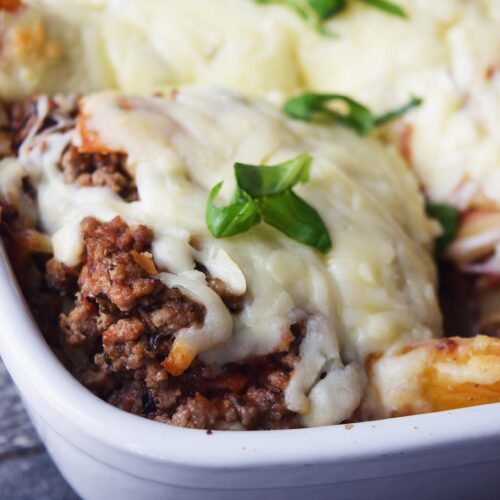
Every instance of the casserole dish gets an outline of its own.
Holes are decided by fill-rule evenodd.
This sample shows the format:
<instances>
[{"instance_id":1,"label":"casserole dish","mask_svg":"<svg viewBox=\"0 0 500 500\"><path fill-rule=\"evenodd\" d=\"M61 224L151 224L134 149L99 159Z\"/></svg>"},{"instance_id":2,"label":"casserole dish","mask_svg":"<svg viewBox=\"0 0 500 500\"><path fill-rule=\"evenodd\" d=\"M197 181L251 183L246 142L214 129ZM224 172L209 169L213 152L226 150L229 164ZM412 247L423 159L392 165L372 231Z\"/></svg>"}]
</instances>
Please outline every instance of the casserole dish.
<instances>
[{"instance_id":1,"label":"casserole dish","mask_svg":"<svg viewBox=\"0 0 500 500\"><path fill-rule=\"evenodd\" d=\"M3 319L0 346L2 357L20 392L32 419L54 460L67 480L84 499L106 499L118 496L123 499L234 499L268 498L279 499L384 498L426 498L444 495L448 498L492 498L497 484L496 472L500 463L500 403L458 410L342 426L268 432L208 432L165 425L122 412L94 396L72 378L46 344L24 302L2 247L0 263L0 314Z\"/></svg>"},{"instance_id":2,"label":"casserole dish","mask_svg":"<svg viewBox=\"0 0 500 500\"><path fill-rule=\"evenodd\" d=\"M487 350L494 341L462 339L431 340L441 335L431 248L436 231L426 218L417 185L399 160L382 155L379 168L369 168L378 149L367 140L366 159L350 153L363 151L360 140L337 130L330 132L290 123L258 103L246 106L245 99L219 94L201 98L176 90L167 105L156 98L130 98L106 93L82 98L79 116L58 99L43 97L7 112L0 128L7 146L5 175L19 203L0 205L10 223L36 200L40 218L29 212L31 222L40 224L47 235L19 223L20 234L35 236L42 253L54 255L47 277L75 306L69 313L62 307L59 326L69 344L91 347L88 375L107 375L98 388L111 404L158 421L147 422L108 407L74 382L37 331L5 264L0 311L7 320L1 349L34 421L63 473L84 498L140 498L303 498L370 498L492 496L498 459L497 409L491 406L388 421L329 426L334 423L443 409L449 404L480 404L478 386L489 399L499 393L497 349ZM233 236L210 226L221 209L212 203L222 186L217 168L225 166L225 182L233 162L239 189L245 189L247 207L253 207L252 223L271 222L275 229L291 227L274 217L274 209L284 201L300 203L291 187L309 181L310 149L318 158L310 184L298 191L321 205L335 239L332 260L323 260L259 226L260 253L241 243L215 243L206 232L202 205L209 194L206 222L214 238ZM10 45L17 59L41 55L41 73L61 59L61 48L36 19L32 28L13 29ZM290 159L291 150L300 156L270 167L274 173L299 163L302 174L292 183L273 190L237 177L237 171L263 174L265 161ZM205 370L208 365L235 363L263 354L272 354L281 371L270 362L262 377L239 377L241 384L219 385L221 381L235 381L233 366L225 372ZM324 429L245 433L182 430L158 425L159 421L208 429L275 428L299 425L289 411L300 415L300 424ZM294 232L294 239L327 253L331 244L324 222L312 219L322 238L309 239ZM218 282L207 248L216 249L236 280ZM344 95L313 96L314 99L340 100L368 113L369 128L402 111L376 116ZM288 269L298 269L296 255L304 256L310 288L289 276ZM402 127L400 151L410 164L412 127ZM382 405L362 405L360 414L353 413L362 398L365 368L370 387L367 393ZM340 293L318 287L326 261ZM272 388L282 412L266 402L263 420L254 411ZM79 272L77 296L70 297L59 274L76 280L75 266ZM307 336L300 357L283 366L281 352L292 351ZM170 314L182 319L184 309L197 312L187 324L173 329ZM208 400L189 381L206 372ZM129 227L120 217L108 221L113 212L150 225ZM283 299L273 308L258 290ZM266 147L269 137L275 137L277 144L257 155L256 144ZM187 231L171 234L164 229L176 224ZM496 70L486 67L485 80L494 80ZM246 304L232 299L245 297L247 276L250 283ZM414 97L404 112L423 103ZM266 272L254 257L266 256ZM346 328L336 328L337 309ZM175 395L175 411L164 395ZM328 339L326 356L318 339ZM469 419L478 426L464 433ZM202 353L202 367L191 362ZM197 403L211 411L190 410ZM252 134L233 125L242 122ZM404 210L412 205L415 220ZM236 260L247 272L238 274ZM280 321L267 321L267 311ZM379 300L384 291L391 300ZM245 374L240 364L235 375ZM238 341L228 343L233 332Z\"/></svg>"}]
</instances>

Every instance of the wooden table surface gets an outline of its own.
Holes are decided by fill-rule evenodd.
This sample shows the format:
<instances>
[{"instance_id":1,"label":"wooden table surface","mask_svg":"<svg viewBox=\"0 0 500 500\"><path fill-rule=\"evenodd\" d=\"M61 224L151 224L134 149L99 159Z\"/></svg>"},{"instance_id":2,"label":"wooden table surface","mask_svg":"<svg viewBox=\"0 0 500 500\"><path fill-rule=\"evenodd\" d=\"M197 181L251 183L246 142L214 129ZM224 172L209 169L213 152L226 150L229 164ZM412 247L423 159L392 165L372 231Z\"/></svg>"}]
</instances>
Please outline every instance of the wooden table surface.
<instances>
[{"instance_id":1,"label":"wooden table surface","mask_svg":"<svg viewBox=\"0 0 500 500\"><path fill-rule=\"evenodd\" d=\"M75 500L79 498L61 476L37 435L23 407L16 390L3 364L0 359L0 498L8 500Z\"/></svg>"}]
</instances>

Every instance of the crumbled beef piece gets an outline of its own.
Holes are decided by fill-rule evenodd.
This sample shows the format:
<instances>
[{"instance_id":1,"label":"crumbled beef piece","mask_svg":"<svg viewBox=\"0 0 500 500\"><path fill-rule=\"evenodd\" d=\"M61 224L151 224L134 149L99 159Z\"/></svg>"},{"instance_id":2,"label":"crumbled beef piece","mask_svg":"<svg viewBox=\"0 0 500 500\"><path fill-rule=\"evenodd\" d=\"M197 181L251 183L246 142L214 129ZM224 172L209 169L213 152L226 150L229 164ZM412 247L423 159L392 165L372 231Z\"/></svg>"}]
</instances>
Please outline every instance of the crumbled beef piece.
<instances>
[{"instance_id":1,"label":"crumbled beef piece","mask_svg":"<svg viewBox=\"0 0 500 500\"><path fill-rule=\"evenodd\" d=\"M207 281L209 286L220 296L226 306L231 312L236 313L240 312L243 308L245 299L244 295L237 295L233 294L224 281L217 278L209 278Z\"/></svg>"},{"instance_id":2,"label":"crumbled beef piece","mask_svg":"<svg viewBox=\"0 0 500 500\"><path fill-rule=\"evenodd\" d=\"M105 154L80 152L78 147L71 145L64 154L61 160L60 165L67 183L76 183L81 186L107 186L127 201L132 201L137 200L138 196L135 181L126 169L125 164L127 159L127 155L122 153L113 153Z\"/></svg>"},{"instance_id":3,"label":"crumbled beef piece","mask_svg":"<svg viewBox=\"0 0 500 500\"><path fill-rule=\"evenodd\" d=\"M70 295L76 292L77 286L77 281L80 270L80 266L70 267L67 266L53 258L46 263L46 279L50 288L57 290L66 295Z\"/></svg>"},{"instance_id":4,"label":"crumbled beef piece","mask_svg":"<svg viewBox=\"0 0 500 500\"><path fill-rule=\"evenodd\" d=\"M9 123L8 130L10 134L11 142L11 150L13 154L17 153L20 147L28 136L38 119L38 98L34 97L19 101L13 102L7 107L7 111L9 118ZM38 127L37 134L57 124L61 125L59 120L63 120L65 124L65 129L73 127L78 108L76 96L68 96L64 98L49 98L47 103L48 105L48 113Z\"/></svg>"},{"instance_id":5,"label":"crumbled beef piece","mask_svg":"<svg viewBox=\"0 0 500 500\"><path fill-rule=\"evenodd\" d=\"M88 366L78 377L81 383L94 393L99 396L106 399L113 393L114 387L122 382L114 377L110 377L109 371L104 367L95 363L94 365Z\"/></svg>"},{"instance_id":6,"label":"crumbled beef piece","mask_svg":"<svg viewBox=\"0 0 500 500\"><path fill-rule=\"evenodd\" d=\"M33 201L26 192L26 196L20 197L21 201L11 200L8 195L4 197L0 193L0 235L12 266L23 292L31 298L38 292L43 279L43 270L39 268L38 264L46 259L52 250L50 240L47 236L36 230L34 218L31 211ZM29 188L29 184L23 183L24 187Z\"/></svg>"},{"instance_id":7,"label":"crumbled beef piece","mask_svg":"<svg viewBox=\"0 0 500 500\"><path fill-rule=\"evenodd\" d=\"M159 388L162 383L168 379L168 375L161 363L153 359L146 361L144 374L143 376L145 383L148 388Z\"/></svg>"},{"instance_id":8,"label":"crumbled beef piece","mask_svg":"<svg viewBox=\"0 0 500 500\"><path fill-rule=\"evenodd\" d=\"M266 388L250 387L247 392L246 395L247 400L255 406L262 417L270 423L267 424L271 427L280 422L283 417L287 415L288 411L284 402L281 391Z\"/></svg>"},{"instance_id":9,"label":"crumbled beef piece","mask_svg":"<svg viewBox=\"0 0 500 500\"><path fill-rule=\"evenodd\" d=\"M136 341L141 336L145 329L145 325L144 322L137 318L133 318L129 319L121 319L107 328L103 333L103 345L112 345L124 343L131 341Z\"/></svg>"},{"instance_id":10,"label":"crumbled beef piece","mask_svg":"<svg viewBox=\"0 0 500 500\"><path fill-rule=\"evenodd\" d=\"M11 152L10 147L10 137L7 131L0 129L0 160L8 156L10 156Z\"/></svg>"},{"instance_id":11,"label":"crumbled beef piece","mask_svg":"<svg viewBox=\"0 0 500 500\"><path fill-rule=\"evenodd\" d=\"M177 383L169 383L172 381L167 380L151 391L155 402L156 410L155 415L148 415L152 418L163 421L167 421L178 406L182 396L182 390Z\"/></svg>"},{"instance_id":12,"label":"crumbled beef piece","mask_svg":"<svg viewBox=\"0 0 500 500\"><path fill-rule=\"evenodd\" d=\"M12 152L17 152L19 148L24 141L35 124L37 120L37 101L33 98L13 103L10 108L10 114L11 146Z\"/></svg>"},{"instance_id":13,"label":"crumbled beef piece","mask_svg":"<svg viewBox=\"0 0 500 500\"><path fill-rule=\"evenodd\" d=\"M146 348L146 339L140 339L135 341L130 340L122 343L114 344L104 344L104 352L102 356L103 364L107 364L112 372L133 371L139 369L145 365L148 355Z\"/></svg>"},{"instance_id":14,"label":"crumbled beef piece","mask_svg":"<svg viewBox=\"0 0 500 500\"><path fill-rule=\"evenodd\" d=\"M61 314L60 325L64 338L65 342L72 346L87 343L96 339L99 335L98 322L98 308L95 303L81 298L79 302L76 306L69 314Z\"/></svg>"},{"instance_id":15,"label":"crumbled beef piece","mask_svg":"<svg viewBox=\"0 0 500 500\"><path fill-rule=\"evenodd\" d=\"M243 308L245 300L245 295L237 295L233 293L226 283L222 280L211 276L207 268L201 263L197 262L195 268L199 271L205 274L208 286L219 295L226 306L232 313L239 313ZM195 237L191 237L190 242L189 242L192 247L199 251L201 250L202 246L201 242Z\"/></svg>"},{"instance_id":16,"label":"crumbled beef piece","mask_svg":"<svg viewBox=\"0 0 500 500\"><path fill-rule=\"evenodd\" d=\"M11 155L11 143L10 124L10 120L7 112L7 108L5 104L0 101L0 159L7 156Z\"/></svg>"},{"instance_id":17,"label":"crumbled beef piece","mask_svg":"<svg viewBox=\"0 0 500 500\"><path fill-rule=\"evenodd\" d=\"M132 230L121 218L117 217L107 224L99 224L95 219L87 218L82 224L83 234L86 250L86 262L82 269L79 280L82 297L89 297L100 302L108 302L123 312L131 310L140 298L156 293L164 288L161 281L147 274L131 255L131 251L143 252L149 248L152 238L152 232L144 226L139 226Z\"/></svg>"},{"instance_id":18,"label":"crumbled beef piece","mask_svg":"<svg viewBox=\"0 0 500 500\"><path fill-rule=\"evenodd\" d=\"M177 289L169 289L165 288L154 298L155 303L153 309L146 298L145 302L146 308L142 312L142 317L148 324L152 330L166 335L187 327L193 326L197 328L201 327L203 323L203 311L201 306L186 297Z\"/></svg>"},{"instance_id":19,"label":"crumbled beef piece","mask_svg":"<svg viewBox=\"0 0 500 500\"><path fill-rule=\"evenodd\" d=\"M143 411L142 398L144 390L143 382L134 380L125 380L120 389L116 391L109 397L108 402L117 407L128 412L138 415L142 415Z\"/></svg>"},{"instance_id":20,"label":"crumbled beef piece","mask_svg":"<svg viewBox=\"0 0 500 500\"><path fill-rule=\"evenodd\" d=\"M216 406L200 394L196 394L195 397L188 398L185 403L179 406L171 418L171 422L175 425L185 427L204 429L212 429L216 427L219 420L219 413Z\"/></svg>"}]
</instances>

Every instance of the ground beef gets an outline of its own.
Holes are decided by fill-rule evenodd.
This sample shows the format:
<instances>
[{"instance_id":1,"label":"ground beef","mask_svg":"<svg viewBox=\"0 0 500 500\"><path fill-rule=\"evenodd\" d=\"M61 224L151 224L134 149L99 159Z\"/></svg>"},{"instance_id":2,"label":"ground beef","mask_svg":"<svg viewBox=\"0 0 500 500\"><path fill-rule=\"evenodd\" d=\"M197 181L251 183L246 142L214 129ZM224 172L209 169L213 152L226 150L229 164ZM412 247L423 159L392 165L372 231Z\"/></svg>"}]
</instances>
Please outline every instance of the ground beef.
<instances>
[{"instance_id":1,"label":"ground beef","mask_svg":"<svg viewBox=\"0 0 500 500\"><path fill-rule=\"evenodd\" d=\"M208 284L222 299L227 308L233 313L237 313L241 311L243 307L245 298L243 295L237 295L233 294L224 282L218 278L212 278L208 277L207 282Z\"/></svg>"},{"instance_id":2,"label":"ground beef","mask_svg":"<svg viewBox=\"0 0 500 500\"><path fill-rule=\"evenodd\" d=\"M11 142L10 125L10 121L6 105L0 101L0 159L7 156L11 155Z\"/></svg>"},{"instance_id":3,"label":"ground beef","mask_svg":"<svg viewBox=\"0 0 500 500\"><path fill-rule=\"evenodd\" d=\"M23 100L7 104L7 112L9 119L8 130L10 134L12 154L16 154L23 143L36 123L38 118L38 97L34 97ZM62 117L67 121L68 127L71 127L78 111L77 101L76 97L68 97L62 106L56 98L48 98L48 105L49 112L40 125L37 131L38 134L57 124Z\"/></svg>"},{"instance_id":4,"label":"ground beef","mask_svg":"<svg viewBox=\"0 0 500 500\"><path fill-rule=\"evenodd\" d=\"M196 269L205 274L208 286L212 288L221 298L228 309L233 313L241 312L245 301L245 295L237 295L232 292L225 282L218 278L215 278L211 276L206 267L199 263L196 263ZM193 239L190 243L193 248L200 250L199 242Z\"/></svg>"},{"instance_id":5,"label":"ground beef","mask_svg":"<svg viewBox=\"0 0 500 500\"><path fill-rule=\"evenodd\" d=\"M138 199L137 188L134 179L128 172L125 166L127 155L122 153L111 153L107 154L89 153L80 152L76 146L70 146L64 154L61 160L60 166L64 174L65 181L69 183L76 183L81 186L107 186L127 201L133 201Z\"/></svg>"},{"instance_id":6,"label":"ground beef","mask_svg":"<svg viewBox=\"0 0 500 500\"><path fill-rule=\"evenodd\" d=\"M29 134L30 130L35 126L37 119L37 99L34 97L25 100L12 102L4 102L0 101L0 159L4 157L16 155L20 147ZM40 127L40 131L55 123L49 116ZM52 107L56 107L55 102L49 101Z\"/></svg>"},{"instance_id":7,"label":"ground beef","mask_svg":"<svg viewBox=\"0 0 500 500\"><path fill-rule=\"evenodd\" d=\"M443 314L443 331L446 336L473 336L483 332L478 331L477 327L478 313L478 300L477 277L471 274L467 275L457 269L451 262L441 261L439 264L439 278L438 296L440 307Z\"/></svg>"},{"instance_id":8,"label":"ground beef","mask_svg":"<svg viewBox=\"0 0 500 500\"><path fill-rule=\"evenodd\" d=\"M37 105L35 99L27 99L23 101L13 103L10 109L10 114L11 148L13 152L17 152L19 148L35 124L37 119Z\"/></svg>"},{"instance_id":9,"label":"ground beef","mask_svg":"<svg viewBox=\"0 0 500 500\"><path fill-rule=\"evenodd\" d=\"M75 145L70 145L62 156L59 166L67 183L75 183L84 187L96 187L105 186L109 187L126 201L135 201L138 197L137 189L134 178L130 175L126 168L127 155L122 153L114 152L103 154L82 152ZM38 116L38 99L34 97L27 99L7 104L0 102L0 158L17 154L20 147L36 124ZM56 125L60 126L60 132L75 128L75 120L78 113L78 100L76 96L57 97L48 100L49 112L38 129L38 134Z\"/></svg>"},{"instance_id":10,"label":"ground beef","mask_svg":"<svg viewBox=\"0 0 500 500\"><path fill-rule=\"evenodd\" d=\"M151 254L152 232L145 226L130 227L119 217L105 224L88 217L81 224L85 250L82 266L69 268L52 259L46 265L46 284L67 302L71 297L73 305L59 319L60 342L72 361L71 370L83 384L100 397L123 410L162 422L187 427L210 429L271 429L299 427L298 417L287 409L284 402L284 392L299 355L299 347L304 328L302 324L293 327L294 340L289 351L224 366L206 366L198 359L180 376L169 375L161 365L170 351L176 332L187 327L202 327L205 314L204 307L185 296L177 289L167 288L159 278ZM228 292L222 282L212 286L228 302Z\"/></svg>"},{"instance_id":11,"label":"ground beef","mask_svg":"<svg viewBox=\"0 0 500 500\"><path fill-rule=\"evenodd\" d=\"M80 270L80 266L68 267L54 259L50 259L46 265L46 275L47 283L52 290L58 291L63 295L70 296L76 293L77 285L77 280Z\"/></svg>"}]
</instances>

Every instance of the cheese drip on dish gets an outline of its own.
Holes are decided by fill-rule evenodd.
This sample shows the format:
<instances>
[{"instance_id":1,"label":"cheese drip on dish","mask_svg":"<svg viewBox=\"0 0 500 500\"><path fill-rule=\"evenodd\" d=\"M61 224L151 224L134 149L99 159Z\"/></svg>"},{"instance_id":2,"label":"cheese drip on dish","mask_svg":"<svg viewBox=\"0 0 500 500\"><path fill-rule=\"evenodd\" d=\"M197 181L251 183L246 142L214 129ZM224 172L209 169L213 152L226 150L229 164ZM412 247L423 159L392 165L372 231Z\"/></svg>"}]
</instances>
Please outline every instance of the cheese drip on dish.
<instances>
[{"instance_id":1,"label":"cheese drip on dish","mask_svg":"<svg viewBox=\"0 0 500 500\"><path fill-rule=\"evenodd\" d=\"M304 425L315 426L340 422L350 417L362 398L364 387L363 362L369 354L384 352L392 346L428 339L440 334L440 316L434 291L435 271L429 252L436 227L424 216L423 201L414 180L398 157L370 139L364 139L341 127L329 128L289 121L273 106L216 88L182 90L167 97L130 97L110 92L89 95L82 100L77 129L58 124L25 141L20 150L18 166L28 174L36 189L40 225L51 236L55 258L71 267L82 259L81 219L89 215L105 222L120 214L130 225L144 224L154 230L152 253L162 281L169 287L175 287L207 309L203 328L179 331L171 355L187 362L198 355L206 363L223 364L286 350L293 338L289 328L298 321L306 321L306 335L301 346L299 363L294 369L285 396L288 408L302 415ZM210 189L221 180L225 181L220 197L227 202L234 188L233 164L237 161L253 164L275 164L305 152L314 157L310 182L297 188L297 193L318 210L332 236L333 249L325 256L262 224L241 235L216 241L205 228L204 211ZM83 187L67 183L58 165L63 151L71 143L86 151L127 153L126 167L136 180L139 201L127 202L107 187ZM196 270L200 264L225 283L235 295L246 295L242 311L231 315L217 294L208 287L204 274ZM39 116L48 108L42 96L38 101Z\"/></svg>"}]
</instances>

